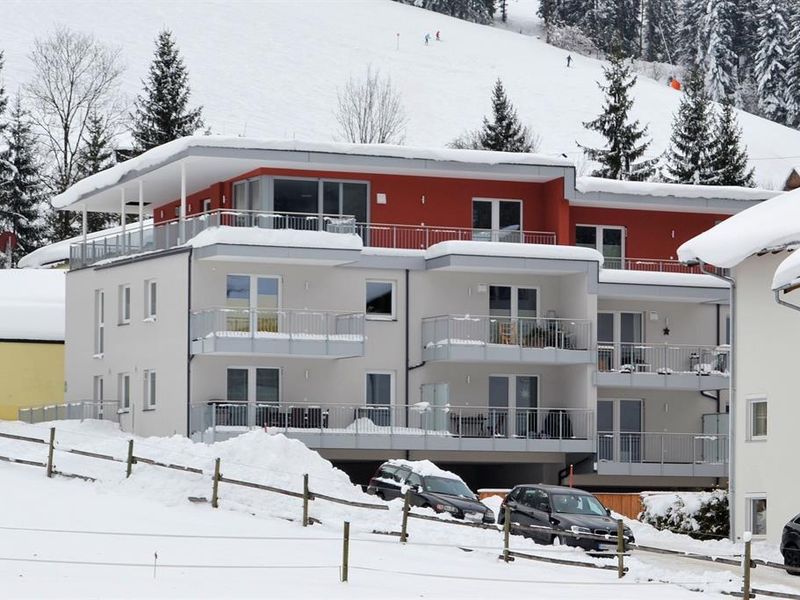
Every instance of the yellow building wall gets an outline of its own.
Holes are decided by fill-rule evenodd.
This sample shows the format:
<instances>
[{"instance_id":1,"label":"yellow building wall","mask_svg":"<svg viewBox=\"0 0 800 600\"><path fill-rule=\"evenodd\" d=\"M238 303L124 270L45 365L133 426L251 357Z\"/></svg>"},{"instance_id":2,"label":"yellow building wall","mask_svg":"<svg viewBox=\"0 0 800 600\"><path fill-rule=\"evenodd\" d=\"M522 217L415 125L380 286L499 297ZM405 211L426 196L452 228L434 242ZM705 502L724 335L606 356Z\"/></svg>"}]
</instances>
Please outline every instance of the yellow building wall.
<instances>
[{"instance_id":1,"label":"yellow building wall","mask_svg":"<svg viewBox=\"0 0 800 600\"><path fill-rule=\"evenodd\" d=\"M64 343L40 343L0 341L0 420L17 420L18 408L25 407L64 403Z\"/></svg>"}]
</instances>

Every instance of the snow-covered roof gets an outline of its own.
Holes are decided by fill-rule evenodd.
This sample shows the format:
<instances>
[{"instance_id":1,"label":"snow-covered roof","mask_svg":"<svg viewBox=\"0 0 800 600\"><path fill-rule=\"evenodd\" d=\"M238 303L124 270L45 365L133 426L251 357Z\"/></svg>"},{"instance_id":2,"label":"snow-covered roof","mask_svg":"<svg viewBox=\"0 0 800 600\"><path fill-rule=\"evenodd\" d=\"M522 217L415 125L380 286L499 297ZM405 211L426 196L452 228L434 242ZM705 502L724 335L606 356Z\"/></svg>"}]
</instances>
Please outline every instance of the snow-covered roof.
<instances>
[{"instance_id":1,"label":"snow-covered roof","mask_svg":"<svg viewBox=\"0 0 800 600\"><path fill-rule=\"evenodd\" d=\"M288 168L333 170L343 168L365 172L419 173L428 176L454 175L475 177L482 170L485 176L535 181L544 181L564 176L563 169L574 170L574 164L565 158L526 153L517 153L441 148L424 148L379 144L362 144L273 140L217 136L188 136L156 147L138 156L78 182L52 200L53 206L75 210L85 203L90 210L118 210L121 204L120 183L129 194L125 200L135 202L138 197L138 183L143 180L143 193L147 202L156 204L177 198L180 191L180 169L185 166L189 193L261 166L278 165ZM135 213L139 208L131 205L126 209Z\"/></svg>"},{"instance_id":2,"label":"snow-covered roof","mask_svg":"<svg viewBox=\"0 0 800 600\"><path fill-rule=\"evenodd\" d=\"M714 276L703 274L642 271L605 269L600 271L599 278L600 283L667 286L699 287L710 288L729 288L728 283Z\"/></svg>"},{"instance_id":3,"label":"snow-covered roof","mask_svg":"<svg viewBox=\"0 0 800 600\"><path fill-rule=\"evenodd\" d=\"M77 236L47 245L37 249L21 258L18 263L20 268L45 268L59 264L69 260L70 256L70 246L83 240L82 236ZM121 226L115 226L87 234L87 241L103 238L110 235L121 233ZM128 232L139 227L139 222L127 225ZM145 228L151 226L153 222L152 219L145 219L142 224Z\"/></svg>"},{"instance_id":4,"label":"snow-covered roof","mask_svg":"<svg viewBox=\"0 0 800 600\"><path fill-rule=\"evenodd\" d=\"M425 477L429 476L438 477L463 481L457 474L440 468L434 463L428 460L420 460L414 461L403 459L390 459L387 463L396 466L409 468L413 472L421 476Z\"/></svg>"},{"instance_id":5,"label":"snow-covered roof","mask_svg":"<svg viewBox=\"0 0 800 600\"><path fill-rule=\"evenodd\" d=\"M774 190L741 187L622 181L591 177L581 177L576 180L577 193L570 203L577 206L590 206L647 210L658 210L703 213L735 214L765 200L772 198L781 193Z\"/></svg>"},{"instance_id":6,"label":"snow-covered roof","mask_svg":"<svg viewBox=\"0 0 800 600\"><path fill-rule=\"evenodd\" d=\"M521 258L537 258L588 261L596 262L603 265L603 257L601 253L593 249L571 246L509 243L499 242L471 241L447 241L435 244L428 248L425 254L425 259L432 259L447 255L464 255Z\"/></svg>"},{"instance_id":7,"label":"snow-covered roof","mask_svg":"<svg viewBox=\"0 0 800 600\"><path fill-rule=\"evenodd\" d=\"M800 285L800 253L796 252L792 252L789 257L782 261L774 273L773 281L771 287L774 290L783 290L789 288L794 288Z\"/></svg>"},{"instance_id":8,"label":"snow-covered roof","mask_svg":"<svg viewBox=\"0 0 800 600\"><path fill-rule=\"evenodd\" d=\"M334 233L322 231L315 231L287 229L240 228L227 226L209 227L192 238L184 245L196 248L219 244L251 245L302 248L329 249L362 250L363 246L362 240L358 235Z\"/></svg>"},{"instance_id":9,"label":"snow-covered roof","mask_svg":"<svg viewBox=\"0 0 800 600\"><path fill-rule=\"evenodd\" d=\"M730 217L709 230L687 241L678 248L679 259L684 262L701 261L720 267L730 268L735 266L748 257L765 250L780 249L800 243L800 189L784 193Z\"/></svg>"},{"instance_id":10,"label":"snow-covered roof","mask_svg":"<svg viewBox=\"0 0 800 600\"><path fill-rule=\"evenodd\" d=\"M18 269L0 269L0 340L30 340L63 341L65 328L65 272L60 270Z\"/></svg>"}]
</instances>

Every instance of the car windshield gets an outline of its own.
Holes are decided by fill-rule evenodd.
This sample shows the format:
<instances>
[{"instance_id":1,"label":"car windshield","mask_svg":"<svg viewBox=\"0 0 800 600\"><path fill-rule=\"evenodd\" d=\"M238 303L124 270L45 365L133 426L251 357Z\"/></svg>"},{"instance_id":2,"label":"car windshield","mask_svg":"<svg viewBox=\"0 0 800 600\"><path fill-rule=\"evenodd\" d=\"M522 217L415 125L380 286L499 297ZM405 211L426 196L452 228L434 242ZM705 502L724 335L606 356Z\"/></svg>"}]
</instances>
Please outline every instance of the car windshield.
<instances>
[{"instance_id":1,"label":"car windshield","mask_svg":"<svg viewBox=\"0 0 800 600\"><path fill-rule=\"evenodd\" d=\"M594 496L581 494L562 493L560 494L552 494L553 505L552 510L557 513L607 516L606 509Z\"/></svg>"},{"instance_id":2,"label":"car windshield","mask_svg":"<svg viewBox=\"0 0 800 600\"><path fill-rule=\"evenodd\" d=\"M467 498L474 499L474 495L464 483L460 480L433 476L424 477L424 485L425 491Z\"/></svg>"}]
</instances>

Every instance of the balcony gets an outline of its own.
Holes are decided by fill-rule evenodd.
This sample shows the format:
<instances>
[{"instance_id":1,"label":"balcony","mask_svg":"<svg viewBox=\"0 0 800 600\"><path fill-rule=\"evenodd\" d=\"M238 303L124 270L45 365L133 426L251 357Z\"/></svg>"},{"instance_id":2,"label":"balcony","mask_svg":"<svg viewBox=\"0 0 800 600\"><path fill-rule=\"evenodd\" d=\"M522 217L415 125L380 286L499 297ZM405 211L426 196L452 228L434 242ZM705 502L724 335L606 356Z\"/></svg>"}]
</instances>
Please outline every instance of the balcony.
<instances>
[{"instance_id":1,"label":"balcony","mask_svg":"<svg viewBox=\"0 0 800 600\"><path fill-rule=\"evenodd\" d=\"M213 308L193 312L191 316L192 354L237 354L329 358L343 358L364 356L364 313L296 310Z\"/></svg>"},{"instance_id":2,"label":"balcony","mask_svg":"<svg viewBox=\"0 0 800 600\"><path fill-rule=\"evenodd\" d=\"M610 343L599 342L598 347L598 370L596 374L596 385L608 387L630 387L648 389L695 390L699 391L723 389L728 387L729 376L728 369L730 348L726 346L701 346L666 344Z\"/></svg>"},{"instance_id":3,"label":"balcony","mask_svg":"<svg viewBox=\"0 0 800 600\"><path fill-rule=\"evenodd\" d=\"M598 432L597 447L597 474L602 475L677 476L728 477L728 436L723 434L678 433Z\"/></svg>"},{"instance_id":4,"label":"balcony","mask_svg":"<svg viewBox=\"0 0 800 600\"><path fill-rule=\"evenodd\" d=\"M422 319L422 358L427 361L528 363L551 364L588 364L594 361L592 349L592 324L590 320L454 315L444 315Z\"/></svg>"},{"instance_id":5,"label":"balcony","mask_svg":"<svg viewBox=\"0 0 800 600\"><path fill-rule=\"evenodd\" d=\"M594 444L594 411L586 409L542 408L524 409L454 406L435 407L424 402L409 406L334 404L272 404L211 401L192 406L192 432L195 438L210 442L227 439L257 427L300 440L312 448L359 449L385 450L389 449L412 450L538 452L592 452Z\"/></svg>"},{"instance_id":6,"label":"balcony","mask_svg":"<svg viewBox=\"0 0 800 600\"><path fill-rule=\"evenodd\" d=\"M425 249L436 243L455 240L490 241L531 244L556 244L556 238L553 232L522 231L513 229L491 230L451 227L357 223L352 216L333 214L305 213L283 213L222 209L187 217L183 223L176 219L154 224L128 224L125 230L75 243L70 246L70 268L88 267L99 262L149 252L163 250L179 246L206 229L220 226L245 228L307 230L360 235L364 245L384 248Z\"/></svg>"},{"instance_id":7,"label":"balcony","mask_svg":"<svg viewBox=\"0 0 800 600\"><path fill-rule=\"evenodd\" d=\"M603 269L653 272L695 274L702 274L703 272L698 265L689 266L676 260L666 259L604 257ZM713 267L709 265L707 269L712 272L722 275L727 275L730 270Z\"/></svg>"}]
</instances>

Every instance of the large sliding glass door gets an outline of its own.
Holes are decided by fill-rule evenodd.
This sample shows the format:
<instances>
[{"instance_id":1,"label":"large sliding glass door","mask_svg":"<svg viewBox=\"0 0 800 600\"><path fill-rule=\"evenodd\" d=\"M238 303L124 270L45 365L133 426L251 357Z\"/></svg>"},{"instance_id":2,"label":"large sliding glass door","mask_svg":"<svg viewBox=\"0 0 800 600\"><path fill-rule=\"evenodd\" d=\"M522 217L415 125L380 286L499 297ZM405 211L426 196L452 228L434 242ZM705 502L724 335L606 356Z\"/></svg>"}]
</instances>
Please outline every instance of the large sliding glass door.
<instances>
[{"instance_id":1,"label":"large sliding glass door","mask_svg":"<svg viewBox=\"0 0 800 600\"><path fill-rule=\"evenodd\" d=\"M280 369L276 368L246 367L232 367L227 369L226 398L228 404L217 407L217 424L240 426L271 426L277 424L276 420L280 405Z\"/></svg>"},{"instance_id":2,"label":"large sliding glass door","mask_svg":"<svg viewBox=\"0 0 800 600\"><path fill-rule=\"evenodd\" d=\"M506 437L528 437L540 431L537 415L538 401L538 377L526 375L491 375L489 379L489 393L488 402L489 406L488 425L490 435Z\"/></svg>"},{"instance_id":3,"label":"large sliding glass door","mask_svg":"<svg viewBox=\"0 0 800 600\"><path fill-rule=\"evenodd\" d=\"M490 337L491 343L506 344L521 344L530 339L536 324L535 318L538 310L538 290L534 288L527 288L512 286L499 286L491 285L489 289L489 297Z\"/></svg>"},{"instance_id":4,"label":"large sliding glass door","mask_svg":"<svg viewBox=\"0 0 800 600\"><path fill-rule=\"evenodd\" d=\"M639 399L597 399L598 459L619 462L642 462L643 401Z\"/></svg>"},{"instance_id":5,"label":"large sliding glass door","mask_svg":"<svg viewBox=\"0 0 800 600\"><path fill-rule=\"evenodd\" d=\"M575 246L596 249L604 256L604 268L615 269L621 269L625 267L624 228L615 226L577 225L575 231Z\"/></svg>"},{"instance_id":6,"label":"large sliding glass door","mask_svg":"<svg viewBox=\"0 0 800 600\"><path fill-rule=\"evenodd\" d=\"M276 277L243 275L227 275L226 282L226 331L244 333L275 333L281 330L280 299L280 279Z\"/></svg>"},{"instance_id":7,"label":"large sliding glass door","mask_svg":"<svg viewBox=\"0 0 800 600\"><path fill-rule=\"evenodd\" d=\"M515 200L473 199L473 240L509 242L522 242L522 202Z\"/></svg>"},{"instance_id":8,"label":"large sliding glass door","mask_svg":"<svg viewBox=\"0 0 800 600\"><path fill-rule=\"evenodd\" d=\"M644 340L644 320L643 313L637 312L599 312L597 332L599 369L603 371L617 370L636 371L639 365L646 363L646 352L643 346Z\"/></svg>"}]
</instances>

